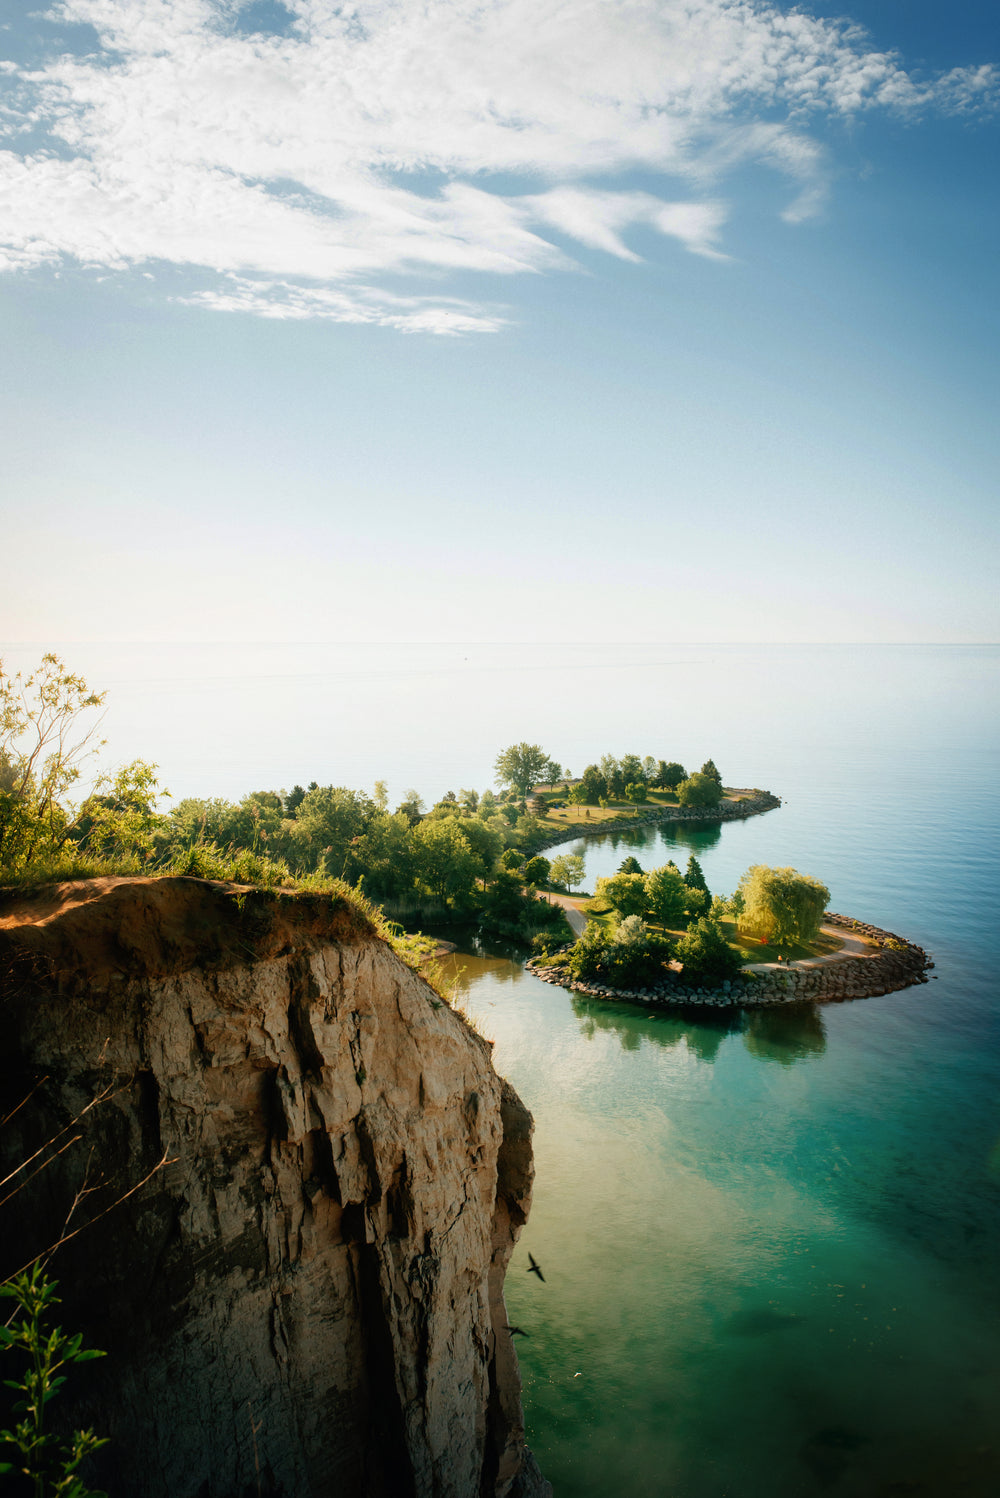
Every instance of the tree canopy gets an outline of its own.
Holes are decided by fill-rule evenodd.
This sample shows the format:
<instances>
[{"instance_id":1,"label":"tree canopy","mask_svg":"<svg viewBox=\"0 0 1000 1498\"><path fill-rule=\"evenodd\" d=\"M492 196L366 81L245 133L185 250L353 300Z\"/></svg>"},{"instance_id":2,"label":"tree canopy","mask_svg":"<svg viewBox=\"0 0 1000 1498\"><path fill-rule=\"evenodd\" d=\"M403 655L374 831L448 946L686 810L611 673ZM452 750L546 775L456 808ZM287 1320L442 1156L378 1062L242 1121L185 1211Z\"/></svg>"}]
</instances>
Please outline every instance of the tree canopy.
<instances>
[{"instance_id":1,"label":"tree canopy","mask_svg":"<svg viewBox=\"0 0 1000 1498\"><path fill-rule=\"evenodd\" d=\"M499 754L495 763L495 778L498 785L511 787L524 798L533 786L544 778L546 768L550 763L549 756L540 746L522 742L510 746Z\"/></svg>"},{"instance_id":2,"label":"tree canopy","mask_svg":"<svg viewBox=\"0 0 1000 1498\"><path fill-rule=\"evenodd\" d=\"M742 908L738 916L738 930L763 941L780 945L812 941L818 933L830 895L829 889L818 880L789 867L774 868L763 865L753 865L745 872L740 881L737 893L742 897Z\"/></svg>"},{"instance_id":3,"label":"tree canopy","mask_svg":"<svg viewBox=\"0 0 1000 1498\"><path fill-rule=\"evenodd\" d=\"M701 772L697 772L681 782L675 787L679 804L683 806L700 807L711 807L717 805L721 798L721 789L717 780Z\"/></svg>"}]
</instances>

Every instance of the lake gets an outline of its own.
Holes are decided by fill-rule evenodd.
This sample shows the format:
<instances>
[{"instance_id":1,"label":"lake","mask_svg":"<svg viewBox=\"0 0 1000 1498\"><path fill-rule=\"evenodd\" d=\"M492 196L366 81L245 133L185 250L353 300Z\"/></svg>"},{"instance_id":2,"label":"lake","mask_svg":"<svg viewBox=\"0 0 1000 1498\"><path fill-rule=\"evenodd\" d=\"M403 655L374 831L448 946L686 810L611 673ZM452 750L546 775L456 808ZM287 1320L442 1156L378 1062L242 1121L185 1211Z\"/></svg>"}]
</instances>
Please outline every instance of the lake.
<instances>
[{"instance_id":1,"label":"lake","mask_svg":"<svg viewBox=\"0 0 1000 1498\"><path fill-rule=\"evenodd\" d=\"M930 951L937 965L927 985L867 1002L711 1019L580 999L530 977L510 955L477 951L455 957L461 1001L495 1043L495 1059L536 1116L536 1202L507 1279L510 1319L529 1334L518 1339L530 1441L559 1498L810 1498L908 1494L992 1498L1000 1489L1000 1324L996 1267L1000 1220L1000 1007L997 974L998 649L992 647L312 646L64 646L66 661L112 692L106 727L115 759L154 758L173 794L230 795L314 780L366 787L386 778L393 802L414 785L429 803L447 789L489 784L496 752L514 740L537 742L576 774L605 751L680 760L691 770L712 756L728 784L765 787L786 799L781 809L741 823L650 831L641 838L587 842L587 887L633 852L645 869L696 852L713 892L729 893L750 863L790 864L830 885L832 908L897 931ZM8 669L37 659L38 648L4 648ZM543 1265L544 1284L527 1273L527 1250Z\"/></svg>"}]
</instances>

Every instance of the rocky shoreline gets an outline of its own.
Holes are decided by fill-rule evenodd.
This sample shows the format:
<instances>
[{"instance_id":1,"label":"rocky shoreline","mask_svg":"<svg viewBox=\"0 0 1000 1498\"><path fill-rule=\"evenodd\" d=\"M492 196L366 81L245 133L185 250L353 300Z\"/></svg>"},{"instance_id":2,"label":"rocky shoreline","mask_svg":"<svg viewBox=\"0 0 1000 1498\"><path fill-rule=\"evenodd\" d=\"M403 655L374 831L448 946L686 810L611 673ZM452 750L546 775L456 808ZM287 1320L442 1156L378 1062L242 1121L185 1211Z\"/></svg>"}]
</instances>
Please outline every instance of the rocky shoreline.
<instances>
[{"instance_id":1,"label":"rocky shoreline","mask_svg":"<svg viewBox=\"0 0 1000 1498\"><path fill-rule=\"evenodd\" d=\"M629 815L610 821L589 822L585 821L569 824L555 836L534 839L523 851L535 854L546 849L581 839L630 830L645 826L680 821L704 821L715 822L742 819L781 807L781 799L768 792L755 789L748 792L742 792L740 801L725 801L713 808L694 808L669 805L647 808L639 816Z\"/></svg>"},{"instance_id":2,"label":"rocky shoreline","mask_svg":"<svg viewBox=\"0 0 1000 1498\"><path fill-rule=\"evenodd\" d=\"M878 996L927 982L927 973L935 965L926 951L894 933L835 913L826 913L824 922L875 943L871 956L834 958L815 966L797 966L744 975L714 988L671 982L635 990L616 989L596 982L573 981L565 971L540 958L530 959L524 967L536 977L586 996L641 1004L656 1008L698 1005L721 1008L763 1007L805 1002L837 1002Z\"/></svg>"}]
</instances>

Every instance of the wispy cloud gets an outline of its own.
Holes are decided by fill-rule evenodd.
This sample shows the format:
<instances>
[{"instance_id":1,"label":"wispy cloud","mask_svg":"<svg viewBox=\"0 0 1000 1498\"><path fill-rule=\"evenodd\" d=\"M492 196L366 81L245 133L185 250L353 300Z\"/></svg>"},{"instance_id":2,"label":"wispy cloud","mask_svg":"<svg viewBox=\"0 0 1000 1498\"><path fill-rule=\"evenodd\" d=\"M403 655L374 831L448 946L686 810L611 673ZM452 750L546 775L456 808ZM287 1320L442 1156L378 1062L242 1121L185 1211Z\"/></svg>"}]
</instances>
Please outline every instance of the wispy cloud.
<instances>
[{"instance_id":1,"label":"wispy cloud","mask_svg":"<svg viewBox=\"0 0 1000 1498\"><path fill-rule=\"evenodd\" d=\"M764 163L789 182L791 223L814 214L823 200L829 163L809 131L812 117L882 109L910 115L932 108L968 113L995 101L996 77L991 68L956 70L936 79L918 80L891 54L873 51L859 29L783 10L768 0L370 0L288 0L272 4L266 30L250 29L262 9L231 0L67 0L48 14L54 30L86 22L98 40L91 53L60 54L31 71L0 64L11 90L0 123L0 269L16 270L72 260L107 271L159 261L216 273L217 285L187 297L201 306L286 318L318 317L440 332L490 331L502 324L501 313L445 296L399 294L400 277L550 272L573 265L573 244L631 261L639 258L630 230L650 226L696 254L725 259L721 237L727 214L719 185L744 162ZM639 173L663 194L624 186Z\"/></svg>"}]
</instances>

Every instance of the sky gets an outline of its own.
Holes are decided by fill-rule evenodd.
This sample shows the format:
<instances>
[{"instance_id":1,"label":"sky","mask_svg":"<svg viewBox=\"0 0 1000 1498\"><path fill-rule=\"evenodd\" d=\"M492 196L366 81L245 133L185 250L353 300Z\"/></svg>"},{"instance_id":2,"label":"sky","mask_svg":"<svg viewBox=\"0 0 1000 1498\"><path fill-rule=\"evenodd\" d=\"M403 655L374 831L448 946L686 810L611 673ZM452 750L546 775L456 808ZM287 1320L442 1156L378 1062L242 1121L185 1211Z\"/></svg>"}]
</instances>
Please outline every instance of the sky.
<instances>
[{"instance_id":1,"label":"sky","mask_svg":"<svg viewBox=\"0 0 1000 1498\"><path fill-rule=\"evenodd\" d=\"M7 0L0 23L0 641L489 641L984 642L997 640L999 30L995 0L851 0L794 7L765 0L250 0Z\"/></svg>"}]
</instances>

